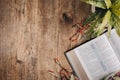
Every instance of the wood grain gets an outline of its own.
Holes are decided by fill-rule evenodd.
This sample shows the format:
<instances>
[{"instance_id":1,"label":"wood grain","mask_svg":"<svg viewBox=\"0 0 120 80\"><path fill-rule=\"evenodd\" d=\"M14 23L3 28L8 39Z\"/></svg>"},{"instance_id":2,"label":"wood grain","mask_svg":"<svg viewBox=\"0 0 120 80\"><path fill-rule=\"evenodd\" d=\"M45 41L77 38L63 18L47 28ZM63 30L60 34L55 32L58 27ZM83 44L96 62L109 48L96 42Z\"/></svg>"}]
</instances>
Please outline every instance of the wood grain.
<instances>
[{"instance_id":1,"label":"wood grain","mask_svg":"<svg viewBox=\"0 0 120 80\"><path fill-rule=\"evenodd\" d=\"M71 44L69 40L70 36L74 33L73 28L72 30L71 25L80 20L80 17L86 17L89 13L89 9L90 9L89 5L82 3L78 0L0 0L0 80L55 80L55 78L49 74L48 74L47 70L50 69L56 72L58 72L60 68L59 67L59 66L54 63L53 58L57 57L61 60L62 65L69 69L70 69L69 65L66 60L64 56L64 52L69 49L72 48Z\"/></svg>"}]
</instances>

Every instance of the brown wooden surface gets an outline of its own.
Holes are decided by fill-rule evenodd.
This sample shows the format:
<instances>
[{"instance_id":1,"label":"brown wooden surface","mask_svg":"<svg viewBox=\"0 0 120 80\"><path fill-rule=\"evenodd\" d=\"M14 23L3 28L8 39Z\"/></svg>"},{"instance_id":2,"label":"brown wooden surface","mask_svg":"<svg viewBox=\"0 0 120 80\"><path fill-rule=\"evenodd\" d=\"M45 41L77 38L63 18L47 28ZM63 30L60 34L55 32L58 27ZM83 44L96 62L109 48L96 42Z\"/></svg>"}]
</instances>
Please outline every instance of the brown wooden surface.
<instances>
[{"instance_id":1,"label":"brown wooden surface","mask_svg":"<svg viewBox=\"0 0 120 80\"><path fill-rule=\"evenodd\" d=\"M69 69L70 69L69 65L66 60L64 56L64 51L68 50L68 49L72 48L71 44L69 40L70 37L74 32L70 25L74 24L77 21L79 21L80 17L84 17L89 14L89 6L82 3L78 0L0 0L0 80L55 80L55 78L49 74L48 74L47 70L50 69L56 71L54 72L58 72L60 68L59 67L59 66L54 63L53 59L54 57L58 57L63 65L65 67Z\"/></svg>"}]
</instances>

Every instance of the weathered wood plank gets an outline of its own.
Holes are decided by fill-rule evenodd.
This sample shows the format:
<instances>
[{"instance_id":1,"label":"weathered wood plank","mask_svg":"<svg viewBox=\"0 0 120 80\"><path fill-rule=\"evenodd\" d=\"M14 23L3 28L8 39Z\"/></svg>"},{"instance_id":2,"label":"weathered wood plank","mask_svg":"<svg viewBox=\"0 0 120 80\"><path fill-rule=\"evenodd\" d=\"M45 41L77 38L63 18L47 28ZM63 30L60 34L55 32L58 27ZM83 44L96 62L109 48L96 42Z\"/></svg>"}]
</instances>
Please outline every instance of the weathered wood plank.
<instances>
[{"instance_id":1,"label":"weathered wood plank","mask_svg":"<svg viewBox=\"0 0 120 80\"><path fill-rule=\"evenodd\" d=\"M69 37L74 33L71 27L71 25L75 23L77 21L79 21L79 16L84 17L89 14L89 6L82 3L78 0L0 0L0 80L55 80L55 78L49 74L48 74L47 70L50 69L56 71L54 72L58 72L60 68L54 63L53 58L58 57L66 68L70 68L64 56L64 52L72 47L70 41L69 42Z\"/></svg>"}]
</instances>

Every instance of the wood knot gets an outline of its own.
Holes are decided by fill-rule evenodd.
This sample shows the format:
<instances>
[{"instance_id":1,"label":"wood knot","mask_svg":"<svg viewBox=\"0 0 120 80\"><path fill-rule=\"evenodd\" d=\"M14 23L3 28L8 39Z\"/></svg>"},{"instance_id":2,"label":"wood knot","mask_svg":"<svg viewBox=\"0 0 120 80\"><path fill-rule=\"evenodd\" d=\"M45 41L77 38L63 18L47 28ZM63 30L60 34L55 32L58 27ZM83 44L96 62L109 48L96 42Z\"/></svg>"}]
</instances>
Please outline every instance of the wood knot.
<instances>
[{"instance_id":1,"label":"wood knot","mask_svg":"<svg viewBox=\"0 0 120 80\"><path fill-rule=\"evenodd\" d=\"M16 60L17 63L21 64L24 63L20 60Z\"/></svg>"},{"instance_id":2,"label":"wood knot","mask_svg":"<svg viewBox=\"0 0 120 80\"><path fill-rule=\"evenodd\" d=\"M63 13L62 16L63 20L67 23L72 23L73 22L73 18L71 14L69 13Z\"/></svg>"}]
</instances>

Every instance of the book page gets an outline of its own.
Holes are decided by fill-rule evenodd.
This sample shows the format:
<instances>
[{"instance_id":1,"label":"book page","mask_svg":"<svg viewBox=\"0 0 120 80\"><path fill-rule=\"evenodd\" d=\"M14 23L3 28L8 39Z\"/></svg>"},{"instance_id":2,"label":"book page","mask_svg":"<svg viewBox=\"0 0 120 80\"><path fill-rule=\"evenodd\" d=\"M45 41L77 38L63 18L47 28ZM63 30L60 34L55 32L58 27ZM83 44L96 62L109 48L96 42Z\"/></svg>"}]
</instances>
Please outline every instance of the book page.
<instances>
[{"instance_id":1,"label":"book page","mask_svg":"<svg viewBox=\"0 0 120 80\"><path fill-rule=\"evenodd\" d=\"M117 57L110 44L106 36L105 35L105 34L93 40L88 42L83 45L79 46L79 47L74 49L75 52L80 62L83 66L83 67L85 70L85 71L87 74L90 80L98 80L102 78L107 74L115 71L119 69L120 63Z\"/></svg>"},{"instance_id":2,"label":"book page","mask_svg":"<svg viewBox=\"0 0 120 80\"><path fill-rule=\"evenodd\" d=\"M120 62L120 38L117 34L114 28L111 32L110 37L111 38L108 38L112 46L115 51L117 56L119 59Z\"/></svg>"},{"instance_id":3,"label":"book page","mask_svg":"<svg viewBox=\"0 0 120 80\"><path fill-rule=\"evenodd\" d=\"M79 61L73 50L68 52L67 51L66 56L67 58L71 66L71 67L74 71L78 78L80 78L80 80L89 80L86 73L83 68L81 64L80 62L79 64Z\"/></svg>"}]
</instances>

